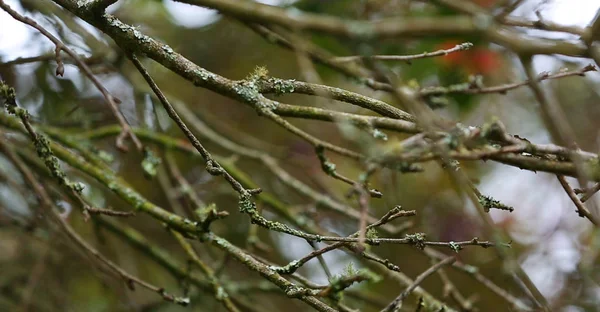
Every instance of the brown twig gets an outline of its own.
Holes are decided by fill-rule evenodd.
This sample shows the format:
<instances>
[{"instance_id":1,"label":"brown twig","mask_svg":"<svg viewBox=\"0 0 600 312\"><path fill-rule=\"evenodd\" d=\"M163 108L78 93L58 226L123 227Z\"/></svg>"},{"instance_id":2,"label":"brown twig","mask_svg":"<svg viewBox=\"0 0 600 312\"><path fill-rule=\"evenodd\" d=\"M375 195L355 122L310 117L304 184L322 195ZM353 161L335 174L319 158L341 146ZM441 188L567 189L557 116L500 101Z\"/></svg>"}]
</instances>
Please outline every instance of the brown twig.
<instances>
[{"instance_id":1,"label":"brown twig","mask_svg":"<svg viewBox=\"0 0 600 312\"><path fill-rule=\"evenodd\" d=\"M135 212L131 211L119 211L110 209L94 207L87 205L84 208L84 212L90 213L91 214L95 214L111 216L120 217L130 217L135 216Z\"/></svg>"},{"instance_id":2,"label":"brown twig","mask_svg":"<svg viewBox=\"0 0 600 312\"><path fill-rule=\"evenodd\" d=\"M581 36L585 34L585 29L577 26L569 26L558 24L548 20L540 19L532 21L533 20L524 20L519 18L513 17L506 17L500 22L505 25L520 27L542 30L546 31L566 33L577 35Z\"/></svg>"},{"instance_id":3,"label":"brown twig","mask_svg":"<svg viewBox=\"0 0 600 312\"><path fill-rule=\"evenodd\" d=\"M350 62L368 59L371 60L394 61L408 61L420 59L440 56L444 56L455 52L464 51L470 49L474 44L467 42L465 43L459 44L452 48L448 49L442 49L432 52L425 52L420 54L408 55L376 55L354 56L337 57L332 59L333 62L343 63L346 62Z\"/></svg>"},{"instance_id":4,"label":"brown twig","mask_svg":"<svg viewBox=\"0 0 600 312\"><path fill-rule=\"evenodd\" d=\"M45 62L53 60L56 60L56 53L51 53L53 54L48 54L31 57L20 57L10 61L0 63L0 68L12 66L17 65L27 64L39 62ZM103 56L93 56L89 57L79 56L82 61L88 65L92 65L101 64L105 61Z\"/></svg>"},{"instance_id":5,"label":"brown twig","mask_svg":"<svg viewBox=\"0 0 600 312\"><path fill-rule=\"evenodd\" d=\"M419 93L422 96L428 96L450 94L456 93L469 94L487 94L498 93L503 94L509 91L525 86L529 85L531 80L525 80L525 81L500 85L487 87L484 87L471 84L467 84L445 87L427 87L420 90ZM575 76L584 76L586 72L597 71L597 67L591 64L590 64L580 69L569 71L563 71L552 74L548 72L543 72L538 74L535 80L539 82L551 79L557 79Z\"/></svg>"},{"instance_id":6,"label":"brown twig","mask_svg":"<svg viewBox=\"0 0 600 312\"><path fill-rule=\"evenodd\" d=\"M457 259L451 256L437 263L429 268L418 276L411 285L410 285L394 300L385 308L381 312L395 312L399 311L402 306L402 302L421 282L441 268L442 266L453 263Z\"/></svg>"},{"instance_id":7,"label":"brown twig","mask_svg":"<svg viewBox=\"0 0 600 312\"><path fill-rule=\"evenodd\" d=\"M577 209L579 216L587 218L591 222L596 226L599 226L600 224L596 217L585 207L582 201L575 193L567 181L565 177L561 175L556 175L561 185L569 197L575 205Z\"/></svg>"},{"instance_id":8,"label":"brown twig","mask_svg":"<svg viewBox=\"0 0 600 312\"><path fill-rule=\"evenodd\" d=\"M580 198L581 202L585 203L588 200L596 193L599 191L600 191L600 183L597 183L593 186L584 190L579 190L579 193L584 193L584 195ZM578 190L576 190L575 191L577 195L578 191Z\"/></svg>"},{"instance_id":9,"label":"brown twig","mask_svg":"<svg viewBox=\"0 0 600 312\"><path fill-rule=\"evenodd\" d=\"M507 302L511 304L511 306L518 310L527 311L532 311L533 309L529 307L521 300L493 282L481 273L477 267L465 264L459 261L453 262L453 267L471 276L485 287ZM424 253L428 256L440 260L444 259L448 256L441 252L431 248L425 248Z\"/></svg>"},{"instance_id":10,"label":"brown twig","mask_svg":"<svg viewBox=\"0 0 600 312\"><path fill-rule=\"evenodd\" d=\"M175 237L178 242L183 248L188 256L193 262L197 266L199 267L209 280L213 288L213 293L216 300L221 302L229 312L238 312L239 310L230 298L228 293L226 292L221 284L216 277L213 270L205 263L200 259L190 243L179 233L175 231L171 230L171 234Z\"/></svg>"},{"instance_id":11,"label":"brown twig","mask_svg":"<svg viewBox=\"0 0 600 312\"><path fill-rule=\"evenodd\" d=\"M443 289L444 297L449 297L459 306L461 311L465 312L474 311L478 311L473 305L474 299L472 298L466 299L460 292L454 283L450 279L444 270L445 269L440 269L436 271L436 272L443 284Z\"/></svg>"},{"instance_id":12,"label":"brown twig","mask_svg":"<svg viewBox=\"0 0 600 312\"><path fill-rule=\"evenodd\" d=\"M367 229L367 216L369 212L369 194L368 190L365 186L355 182L354 189L358 194L357 199L359 209L360 207L361 217L359 221L358 242L360 248L365 248L365 241Z\"/></svg>"},{"instance_id":13,"label":"brown twig","mask_svg":"<svg viewBox=\"0 0 600 312\"><path fill-rule=\"evenodd\" d=\"M554 97L548 95L538 82L533 79L533 65L531 56L521 56L520 58L526 74L530 81L529 86L533 93L536 99L540 105L542 118L546 127L549 131L553 140L558 143L569 148L571 153L570 158L573 162L577 173L576 177L581 186L587 185L588 180L591 175L587 173L586 160L575 151L579 149L577 145L575 132L567 119L564 111ZM592 203L592 212L597 213L599 209ZM594 225L599 225L595 221Z\"/></svg>"},{"instance_id":14,"label":"brown twig","mask_svg":"<svg viewBox=\"0 0 600 312\"><path fill-rule=\"evenodd\" d=\"M131 61L154 92L168 114L181 130L190 142L202 157L206 164L206 170L212 175L217 176L222 175L227 182L231 185L234 190L242 195L249 192L245 189L240 182L233 177L215 160L213 158L210 153L190 130L180 117L166 97L156 84L153 79L134 54L129 53L127 54Z\"/></svg>"}]
</instances>

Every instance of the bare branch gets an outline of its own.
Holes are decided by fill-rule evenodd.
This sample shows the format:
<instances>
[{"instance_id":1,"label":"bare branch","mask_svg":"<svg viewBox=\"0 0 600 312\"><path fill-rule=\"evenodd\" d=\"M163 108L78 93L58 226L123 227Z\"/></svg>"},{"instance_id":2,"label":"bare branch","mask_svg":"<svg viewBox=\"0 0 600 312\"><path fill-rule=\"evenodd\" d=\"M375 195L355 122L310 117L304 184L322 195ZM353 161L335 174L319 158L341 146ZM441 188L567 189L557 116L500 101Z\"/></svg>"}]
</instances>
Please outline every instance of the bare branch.
<instances>
[{"instance_id":1,"label":"bare branch","mask_svg":"<svg viewBox=\"0 0 600 312\"><path fill-rule=\"evenodd\" d=\"M390 312L395 311L393 312L399 311L402 306L402 301L417 287L418 287L421 282L441 268L442 266L453 263L457 259L454 257L449 257L432 266L425 271L416 278L412 284L408 287L393 301L385 308L381 312Z\"/></svg>"},{"instance_id":2,"label":"bare branch","mask_svg":"<svg viewBox=\"0 0 600 312\"><path fill-rule=\"evenodd\" d=\"M425 52L420 54L408 55L377 55L359 56L355 56L337 57L332 60L335 62L340 62L340 63L357 61L367 59L373 60L392 61L408 61L425 58L435 57L440 56L444 56L453 53L470 49L474 44L467 42L465 43L459 44L452 48L448 49L443 49L433 52Z\"/></svg>"},{"instance_id":3,"label":"bare branch","mask_svg":"<svg viewBox=\"0 0 600 312\"><path fill-rule=\"evenodd\" d=\"M556 175L561 185L569 197L573 202L577 208L577 211L580 216L589 219L595 226L599 226L599 222L593 214L586 208L581 200L577 196L571 187L566 180L564 176Z\"/></svg>"}]
</instances>

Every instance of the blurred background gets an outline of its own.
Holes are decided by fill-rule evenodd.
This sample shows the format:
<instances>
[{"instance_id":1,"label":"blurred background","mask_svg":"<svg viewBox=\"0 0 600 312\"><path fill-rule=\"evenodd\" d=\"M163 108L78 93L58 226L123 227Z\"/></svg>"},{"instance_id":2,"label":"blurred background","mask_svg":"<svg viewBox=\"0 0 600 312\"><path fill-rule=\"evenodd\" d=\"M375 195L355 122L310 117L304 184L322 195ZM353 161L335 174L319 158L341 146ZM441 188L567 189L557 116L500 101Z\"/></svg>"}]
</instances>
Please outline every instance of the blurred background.
<instances>
[{"instance_id":1,"label":"blurred background","mask_svg":"<svg viewBox=\"0 0 600 312\"><path fill-rule=\"evenodd\" d=\"M67 201L59 202L73 227L107 257L131 273L179 295L189 294L192 299L189 308L171 304L144 290L129 291L124 283L100 270L81 251L42 226L29 231L23 229L34 217L35 198L24 190L23 178L5 156L0 157L0 311L225 311L211 294L196 290L111 233L85 221L78 208ZM554 175L528 171L492 162L464 162L460 164L483 193L513 207L515 211L491 210L493 221L509 234L520 264L556 312L600 311L600 279L598 267L598 233L587 219L580 218ZM169 1L128 0L109 7L109 12L208 70L231 79L244 79L258 66L265 66L271 76L321 83L347 89L394 104L395 99L385 92L371 90L322 65L303 66L296 53L272 44L240 22L212 10ZM0 78L17 90L18 101L38 123L81 134L116 122L96 89L67 58L64 77L55 77L54 46L37 32L0 11ZM255 113L254 109L207 90L196 87L156 63L146 61L149 72L173 103L186 106L193 115L225 138L272 155L288 173L323 194L356 208L356 202L345 197L350 187L324 174L312 146ZM458 84L480 75L487 86L526 80L522 67L511 52L477 37L405 38L359 43L312 32L312 42L338 56L351 55L362 48L380 54L415 54L453 46L464 41L475 43L472 49L442 57L384 64L400 78L423 87ZM122 102L120 108L132 126L184 139L179 129L172 123L133 66L112 41L87 24L71 16L50 1L5 0L12 8L36 20L86 59L100 81ZM385 196L369 201L372 214L379 217L396 205L418 212L403 234L425 232L429 240L462 241L478 237L485 241L481 221L468 199L459 196L443 169L434 163L425 163L423 173L409 173L381 170L371 182ZM170 156L201 201L229 212L229 217L214 224L213 230L238 246L252 248L256 254L282 266L314 250L303 240L262 229L252 230L247 217L238 212L236 195L222 179L209 176L201 159L173 151ZM538 105L529 89L519 88L504 94L467 95L461 94L445 96L436 112L467 125L479 126L495 117L502 121L510 132L536 143L552 143L541 119ZM231 161L257 185L294 210L340 236L356 232L359 223L319 208L317 203L287 187L258 161L245 158L205 139L206 147L221 159ZM598 153L600 78L593 72L583 77L571 77L543 82L564 109L582 150ZM351 19L378 19L386 17L451 15L457 12L422 1L394 0L328 0L272 1L258 2ZM158 178L147 179L140 171L141 156L132 149L127 154L116 149L113 137L100 136L92 141L94 149L111 159L110 167L147 198L163 208L172 205ZM600 7L599 0L527 0L511 15L535 21L540 13L544 20L585 28ZM459 261L478 267L481 274L525 302L526 298L505 271L493 250L473 246L459 252ZM322 139L361 151L386 142L356 140L361 131L343 124L291 119L293 124ZM465 273L450 268L445 271L461 293L472 300L479 311L512 311L511 305ZM371 301L350 296L344 298L348 306L363 311L378 311L406 287L385 275L381 282L356 284L350 288L365 293ZM238 287L262 281L260 276L213 249L197 243L200 256L215 269L224 263L220 279ZM180 263L186 264L185 253L163 226L144 214L124 220ZM372 251L398 265L412 279L432 265L423 253L408 245L371 246ZM256 286L238 295L252 303L260 303L261 311L310 311L308 305ZM122 210L130 209L107 189L74 170L66 169L70 177L85 184L84 197L94 205ZM364 109L323 98L286 94L276 99L285 103L326 108L353 113L371 114ZM559 56L538 56L533 60L537 72L580 69L593 61ZM333 274L342 274L350 264L359 269L363 264L344 251L332 251L324 257ZM356 179L365 168L343 157L327 155L341 173ZM327 284L327 277L315 258L298 271L316 283ZM443 298L444 288L438 276L432 276L421 285L437 298ZM577 35L522 29L532 35L576 41ZM473 0L477 5L493 10L509 0ZM158 172L169 179L166 156L159 146L152 149L163 159ZM44 60L19 64L14 59L51 55ZM248 246L249 231L256 231L261 244ZM400 140L409 136L385 131L389 141ZM413 311L416 300L411 298L406 311ZM267 210L265 217L280 220ZM175 186L170 192L184 192Z\"/></svg>"}]
</instances>

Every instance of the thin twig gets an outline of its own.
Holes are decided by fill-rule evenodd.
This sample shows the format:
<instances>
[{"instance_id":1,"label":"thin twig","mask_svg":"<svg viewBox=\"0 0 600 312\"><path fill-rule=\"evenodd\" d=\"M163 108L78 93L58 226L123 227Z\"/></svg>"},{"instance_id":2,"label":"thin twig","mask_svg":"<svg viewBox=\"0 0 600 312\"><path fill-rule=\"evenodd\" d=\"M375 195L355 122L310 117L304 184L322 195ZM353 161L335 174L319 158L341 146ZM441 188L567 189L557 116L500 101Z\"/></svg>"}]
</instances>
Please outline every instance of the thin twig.
<instances>
[{"instance_id":1,"label":"thin twig","mask_svg":"<svg viewBox=\"0 0 600 312\"><path fill-rule=\"evenodd\" d=\"M368 59L373 60L396 61L408 61L425 58L435 57L440 56L444 56L455 52L464 51L469 49L474 45L469 42L464 42L466 43L459 44L452 48L448 49L442 49L432 52L425 52L420 54L408 55L376 55L354 56L337 57L332 59L332 61L340 63L357 61L362 60Z\"/></svg>"},{"instance_id":2,"label":"thin twig","mask_svg":"<svg viewBox=\"0 0 600 312\"><path fill-rule=\"evenodd\" d=\"M554 97L548 95L538 82L533 79L534 72L532 60L532 56L521 56L520 59L526 74L530 81L529 86L541 108L540 110L542 118L546 127L549 131L553 140L564 146L569 147L571 153L570 158L573 162L577 173L576 178L581 186L586 186L590 175L587 169L586 160L574 151L579 149L577 145L575 132L567 119L564 111ZM594 215L598 213L598 209L592 201L591 211ZM593 224L598 225L598 223Z\"/></svg>"},{"instance_id":3,"label":"thin twig","mask_svg":"<svg viewBox=\"0 0 600 312\"><path fill-rule=\"evenodd\" d=\"M441 268L442 266L453 263L456 259L455 257L451 256L437 263L429 268L418 276L411 285L406 288L402 293L385 308L381 312L394 312L399 311L402 306L402 302L421 282Z\"/></svg>"},{"instance_id":4,"label":"thin twig","mask_svg":"<svg viewBox=\"0 0 600 312\"><path fill-rule=\"evenodd\" d=\"M361 248L365 248L365 241L367 229L367 217L369 210L369 197L368 189L363 185L356 183L354 187L358 194L357 199L358 203L361 213L361 217L359 221L359 228L358 243Z\"/></svg>"},{"instance_id":5,"label":"thin twig","mask_svg":"<svg viewBox=\"0 0 600 312\"><path fill-rule=\"evenodd\" d=\"M566 33L582 36L586 33L585 29L577 26L571 26L563 25L547 20L543 19L539 19L534 21L530 20L526 20L515 17L506 17L500 22L505 25L520 27L542 30L546 31Z\"/></svg>"},{"instance_id":6,"label":"thin twig","mask_svg":"<svg viewBox=\"0 0 600 312\"><path fill-rule=\"evenodd\" d=\"M359 153L333 144L322 140L308 133L293 125L272 111L264 111L263 114L268 118L272 120L281 126L285 129L303 139L312 145L316 148L321 147L336 153L356 160L360 160L365 159L365 156Z\"/></svg>"},{"instance_id":7,"label":"thin twig","mask_svg":"<svg viewBox=\"0 0 600 312\"><path fill-rule=\"evenodd\" d=\"M468 274L488 289L507 302L511 304L511 306L518 310L529 311L533 309L526 305L522 300L508 292L508 291L497 285L480 272L478 268L474 266L465 264L459 261L453 262L453 267L457 268L458 270ZM448 256L441 252L431 248L425 248L424 253L428 256L440 260L444 259Z\"/></svg>"},{"instance_id":8,"label":"thin twig","mask_svg":"<svg viewBox=\"0 0 600 312\"><path fill-rule=\"evenodd\" d=\"M565 177L561 175L556 175L561 185L569 197L575 205L577 209L579 216L587 218L591 222L596 226L599 226L600 224L596 217L587 209L571 187Z\"/></svg>"},{"instance_id":9,"label":"thin twig","mask_svg":"<svg viewBox=\"0 0 600 312\"><path fill-rule=\"evenodd\" d=\"M444 297L448 297L452 298L460 308L462 312L477 311L477 309L473 307L473 299L468 299L463 296L454 284L450 279L444 270L445 269L440 269L436 271L436 272L442 282L444 286L443 289Z\"/></svg>"},{"instance_id":10,"label":"thin twig","mask_svg":"<svg viewBox=\"0 0 600 312\"><path fill-rule=\"evenodd\" d=\"M335 164L329 161L329 159L325 156L324 151L325 148L322 146L316 146L316 154L320 162L322 170L328 175L347 184L352 186L354 189L358 185L364 189L371 197L379 198L383 195L378 191L374 189L367 189L365 184L353 180L337 172Z\"/></svg>"},{"instance_id":11,"label":"thin twig","mask_svg":"<svg viewBox=\"0 0 600 312\"><path fill-rule=\"evenodd\" d=\"M110 209L94 207L89 206L85 206L84 211L91 214L100 214L109 216L124 217L128 217L135 216L135 212L131 211L119 211Z\"/></svg>"},{"instance_id":12,"label":"thin twig","mask_svg":"<svg viewBox=\"0 0 600 312\"><path fill-rule=\"evenodd\" d=\"M56 52L51 54L46 54L37 56L29 57L19 57L13 60L4 62L0 62L0 68L4 67L8 67L16 65L28 64L32 63L41 62L45 62L53 60L56 60ZM82 61L88 65L92 65L101 64L105 61L104 56L90 56L92 57L78 56Z\"/></svg>"},{"instance_id":13,"label":"thin twig","mask_svg":"<svg viewBox=\"0 0 600 312\"><path fill-rule=\"evenodd\" d=\"M487 87L478 86L473 84L464 84L446 87L427 87L420 90L419 93L422 96L427 96L451 94L455 93L470 94L487 94L498 93L503 94L509 91L525 86L529 85L531 80L525 80L525 81L500 85ZM539 82L551 79L557 79L575 76L584 76L586 72L597 71L597 67L591 64L590 64L580 69L569 71L561 71L557 73L551 74L548 72L543 72L538 74L535 80Z\"/></svg>"},{"instance_id":14,"label":"thin twig","mask_svg":"<svg viewBox=\"0 0 600 312\"><path fill-rule=\"evenodd\" d=\"M502 21L513 12L522 4L523 4L525 0L516 0L504 7L502 11L498 14L496 15L496 19L500 21Z\"/></svg>"},{"instance_id":15,"label":"thin twig","mask_svg":"<svg viewBox=\"0 0 600 312\"><path fill-rule=\"evenodd\" d=\"M225 170L221 166L218 162L214 160L208 151L200 142L183 121L160 89L156 84L153 79L134 54L128 53L127 55L151 88L171 118L178 126L190 142L199 153L205 161L207 166L206 169L210 174L215 176L222 175L235 191L241 194L244 194L248 192L242 185Z\"/></svg>"},{"instance_id":16,"label":"thin twig","mask_svg":"<svg viewBox=\"0 0 600 312\"><path fill-rule=\"evenodd\" d=\"M229 312L238 312L239 310L231 300L221 284L216 277L213 270L205 263L198 256L194 250L191 244L179 233L175 231L171 230L171 234L176 238L179 243L183 248L188 256L190 257L194 264L199 267L209 280L213 288L213 294L216 300L221 302Z\"/></svg>"},{"instance_id":17,"label":"thin twig","mask_svg":"<svg viewBox=\"0 0 600 312\"><path fill-rule=\"evenodd\" d=\"M596 193L599 191L600 191L600 183L596 183L595 185L581 192L585 194L581 197L580 201L584 203L588 200Z\"/></svg>"}]
</instances>

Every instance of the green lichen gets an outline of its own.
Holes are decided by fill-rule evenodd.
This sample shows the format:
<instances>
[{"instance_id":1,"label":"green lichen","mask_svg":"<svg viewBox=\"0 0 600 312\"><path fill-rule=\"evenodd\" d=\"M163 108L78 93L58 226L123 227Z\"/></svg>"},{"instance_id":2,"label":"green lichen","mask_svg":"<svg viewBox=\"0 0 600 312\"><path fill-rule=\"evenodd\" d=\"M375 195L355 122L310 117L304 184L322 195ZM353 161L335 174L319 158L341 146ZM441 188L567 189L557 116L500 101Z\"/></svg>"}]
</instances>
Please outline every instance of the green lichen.
<instances>
[{"instance_id":1,"label":"green lichen","mask_svg":"<svg viewBox=\"0 0 600 312\"><path fill-rule=\"evenodd\" d=\"M400 161L393 164L387 166L391 167L403 173L412 173L421 172L423 171L423 167L418 164L413 163L404 161Z\"/></svg>"},{"instance_id":2,"label":"green lichen","mask_svg":"<svg viewBox=\"0 0 600 312\"><path fill-rule=\"evenodd\" d=\"M246 79L235 83L233 87L234 92L241 98L241 100L249 104L253 105L259 115L265 114L268 110L269 111L275 110L279 103L275 101L266 98L261 95L260 91L259 84L263 76L264 72L263 70L257 70Z\"/></svg>"},{"instance_id":3,"label":"green lichen","mask_svg":"<svg viewBox=\"0 0 600 312\"><path fill-rule=\"evenodd\" d=\"M335 275L330 279L329 292L327 292L327 296L335 300L342 300L342 291L353 285L355 283L359 283L364 281L374 283L381 281L382 277L367 269L363 269L357 270L354 268L353 263L349 263L345 268L341 275Z\"/></svg>"},{"instance_id":4,"label":"green lichen","mask_svg":"<svg viewBox=\"0 0 600 312\"><path fill-rule=\"evenodd\" d=\"M217 79L217 75L209 71L202 69L197 69L191 70L193 84L196 86L202 86L206 84L206 83L210 83L216 81Z\"/></svg>"},{"instance_id":5,"label":"green lichen","mask_svg":"<svg viewBox=\"0 0 600 312\"><path fill-rule=\"evenodd\" d=\"M219 286L217 289L215 296L216 299L220 301L221 301L228 298L229 297L227 293L223 287Z\"/></svg>"},{"instance_id":6,"label":"green lichen","mask_svg":"<svg viewBox=\"0 0 600 312\"><path fill-rule=\"evenodd\" d=\"M239 197L238 207L239 207L240 212L245 213L251 213L256 212L257 206L256 208L256 204L252 201L251 196L250 194L241 194Z\"/></svg>"},{"instance_id":7,"label":"green lichen","mask_svg":"<svg viewBox=\"0 0 600 312\"><path fill-rule=\"evenodd\" d=\"M293 260L295 261L292 261L286 265L281 267L273 266L269 266L269 269L281 274L291 274L297 271L304 263L297 260Z\"/></svg>"},{"instance_id":8,"label":"green lichen","mask_svg":"<svg viewBox=\"0 0 600 312\"><path fill-rule=\"evenodd\" d=\"M271 100L263 97L261 101L257 103L257 106L261 112L266 110L267 111L271 111L275 110L280 103L276 101Z\"/></svg>"},{"instance_id":9,"label":"green lichen","mask_svg":"<svg viewBox=\"0 0 600 312\"><path fill-rule=\"evenodd\" d=\"M133 190L129 188L125 187L122 187L120 194L123 198L137 210L139 210L143 208L146 203L146 200L139 194ZM174 215L170 215L170 217L177 217ZM175 220L170 220L173 221Z\"/></svg>"},{"instance_id":10,"label":"green lichen","mask_svg":"<svg viewBox=\"0 0 600 312\"><path fill-rule=\"evenodd\" d=\"M55 156L54 156L50 147L50 143L46 136L37 134L32 137L36 151L38 155L43 161L46 166L50 171L52 176L58 180L59 185L63 185L71 189L76 193L80 194L84 188L84 184L77 182L73 182L69 180L60 165L59 159Z\"/></svg>"},{"instance_id":11,"label":"green lichen","mask_svg":"<svg viewBox=\"0 0 600 312\"><path fill-rule=\"evenodd\" d=\"M160 158L155 155L152 151L152 150L146 147L144 150L144 157L141 164L144 174L147 178L151 178L155 176L156 176L158 167L161 163L162 162Z\"/></svg>"},{"instance_id":12,"label":"green lichen","mask_svg":"<svg viewBox=\"0 0 600 312\"><path fill-rule=\"evenodd\" d=\"M419 249L424 249L425 247L424 241L425 243L426 234L424 233L416 233L414 234L406 234L405 239L407 239L409 243L413 245Z\"/></svg>"},{"instance_id":13,"label":"green lichen","mask_svg":"<svg viewBox=\"0 0 600 312\"><path fill-rule=\"evenodd\" d=\"M286 296L290 297L291 298L299 298L305 296L307 293L307 289L295 285L291 285L287 287L286 286L285 292Z\"/></svg>"},{"instance_id":14,"label":"green lichen","mask_svg":"<svg viewBox=\"0 0 600 312\"><path fill-rule=\"evenodd\" d=\"M138 40L140 44L147 44L151 42L152 40L151 38L145 35L136 29L134 29L133 32L133 36Z\"/></svg>"},{"instance_id":15,"label":"green lichen","mask_svg":"<svg viewBox=\"0 0 600 312\"><path fill-rule=\"evenodd\" d=\"M336 166L335 164L328 161L323 161L322 164L322 168L327 174L331 175L335 173L336 171Z\"/></svg>"},{"instance_id":16,"label":"green lichen","mask_svg":"<svg viewBox=\"0 0 600 312\"><path fill-rule=\"evenodd\" d=\"M336 166L334 163L330 162L328 158L325 156L324 151L324 147L322 146L317 146L315 151L320 162L321 163L321 167L324 172L329 175L333 175L336 174Z\"/></svg>"},{"instance_id":17,"label":"green lichen","mask_svg":"<svg viewBox=\"0 0 600 312\"><path fill-rule=\"evenodd\" d=\"M114 180L110 182L107 185L107 186L111 191L115 191L117 190L119 186L118 183L117 184Z\"/></svg>"},{"instance_id":18,"label":"green lichen","mask_svg":"<svg viewBox=\"0 0 600 312\"><path fill-rule=\"evenodd\" d=\"M88 0L77 0L75 4L76 4L76 5L79 9L83 9L88 5L90 1Z\"/></svg>"},{"instance_id":19,"label":"green lichen","mask_svg":"<svg viewBox=\"0 0 600 312\"><path fill-rule=\"evenodd\" d=\"M277 96L285 94L292 93L296 90L294 84L295 80L285 80L277 78L270 78L266 81L273 87L274 93Z\"/></svg>"},{"instance_id":20,"label":"green lichen","mask_svg":"<svg viewBox=\"0 0 600 312\"><path fill-rule=\"evenodd\" d=\"M173 301L177 304L183 306L187 306L189 305L191 301L189 297L174 297Z\"/></svg>"},{"instance_id":21,"label":"green lichen","mask_svg":"<svg viewBox=\"0 0 600 312\"><path fill-rule=\"evenodd\" d=\"M506 210L511 212L515 209L513 207L506 205L491 197L490 196L480 195L479 198L479 202L487 213L491 209L495 209Z\"/></svg>"},{"instance_id":22,"label":"green lichen","mask_svg":"<svg viewBox=\"0 0 600 312\"><path fill-rule=\"evenodd\" d=\"M168 45L164 45L160 48L162 48L162 50L166 52L166 53L170 55L175 53L173 49L169 46Z\"/></svg>"},{"instance_id":23,"label":"green lichen","mask_svg":"<svg viewBox=\"0 0 600 312\"><path fill-rule=\"evenodd\" d=\"M16 93L15 89L7 85L2 81L0 79L0 97L4 98L5 104L7 107L8 110L12 107L16 107Z\"/></svg>"},{"instance_id":24,"label":"green lichen","mask_svg":"<svg viewBox=\"0 0 600 312\"><path fill-rule=\"evenodd\" d=\"M20 118L27 127L35 148L38 155L43 161L46 166L50 171L51 175L58 180L59 185L63 185L71 189L76 193L81 194L85 186L83 183L70 181L62 169L58 158L54 156L50 146L50 142L46 136L39 134L34 131L29 123L30 115L26 109L19 107L16 102L16 92L13 88L0 81L0 97L4 98L4 103L8 112Z\"/></svg>"},{"instance_id":25,"label":"green lichen","mask_svg":"<svg viewBox=\"0 0 600 312\"><path fill-rule=\"evenodd\" d=\"M261 95L261 85L265 82L274 81L277 89L276 93L283 92L293 92L293 86L278 79L268 77L268 71L265 67L259 66L245 79L237 82L233 86L233 90L241 99L243 101L249 104L253 105L259 115L262 115L268 112L276 109L279 104L279 102L271 100Z\"/></svg>"},{"instance_id":26,"label":"green lichen","mask_svg":"<svg viewBox=\"0 0 600 312\"><path fill-rule=\"evenodd\" d=\"M81 182L68 182L67 186L74 190L74 191L78 193L82 193L82 192L85 188L85 184Z\"/></svg>"},{"instance_id":27,"label":"green lichen","mask_svg":"<svg viewBox=\"0 0 600 312\"><path fill-rule=\"evenodd\" d=\"M450 242L449 243L449 247L454 251L457 253L462 249L462 247L456 243L452 241Z\"/></svg>"},{"instance_id":28,"label":"green lichen","mask_svg":"<svg viewBox=\"0 0 600 312\"><path fill-rule=\"evenodd\" d=\"M265 66L256 66L253 72L247 77L246 76L246 80L256 82L260 80L267 79L269 71L268 70Z\"/></svg>"},{"instance_id":29,"label":"green lichen","mask_svg":"<svg viewBox=\"0 0 600 312\"><path fill-rule=\"evenodd\" d=\"M252 201L250 193L246 191L239 196L239 206L240 212L248 214L250 216L252 224L256 224L273 231L284 233L314 241L320 241L321 237L319 236L305 233L299 230L294 229L285 224L278 222L265 219L258 211L255 203Z\"/></svg>"},{"instance_id":30,"label":"green lichen","mask_svg":"<svg viewBox=\"0 0 600 312\"><path fill-rule=\"evenodd\" d=\"M471 265L464 265L463 268L464 271L469 273L471 274L475 274L479 272L479 268L475 266Z\"/></svg>"},{"instance_id":31,"label":"green lichen","mask_svg":"<svg viewBox=\"0 0 600 312\"><path fill-rule=\"evenodd\" d=\"M384 140L382 141L387 141L388 139L387 135L383 132L378 129L373 129L372 134L374 138Z\"/></svg>"},{"instance_id":32,"label":"green lichen","mask_svg":"<svg viewBox=\"0 0 600 312\"><path fill-rule=\"evenodd\" d=\"M369 228L366 233L366 238L374 240L379 238L379 235L376 229L374 228Z\"/></svg>"},{"instance_id":33,"label":"green lichen","mask_svg":"<svg viewBox=\"0 0 600 312\"><path fill-rule=\"evenodd\" d=\"M199 221L200 222L193 222L195 226L199 232L208 232L211 223L219 219L225 218L229 214L224 211L218 212L216 204L212 203L211 204L198 208L194 211Z\"/></svg>"},{"instance_id":34,"label":"green lichen","mask_svg":"<svg viewBox=\"0 0 600 312\"><path fill-rule=\"evenodd\" d=\"M248 103L256 104L260 96L258 88L255 81L251 80L244 80L236 83L233 87L233 89L237 95L241 97L242 100Z\"/></svg>"}]
</instances>

